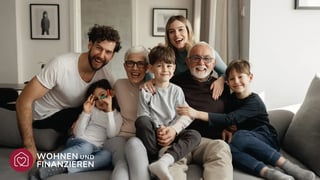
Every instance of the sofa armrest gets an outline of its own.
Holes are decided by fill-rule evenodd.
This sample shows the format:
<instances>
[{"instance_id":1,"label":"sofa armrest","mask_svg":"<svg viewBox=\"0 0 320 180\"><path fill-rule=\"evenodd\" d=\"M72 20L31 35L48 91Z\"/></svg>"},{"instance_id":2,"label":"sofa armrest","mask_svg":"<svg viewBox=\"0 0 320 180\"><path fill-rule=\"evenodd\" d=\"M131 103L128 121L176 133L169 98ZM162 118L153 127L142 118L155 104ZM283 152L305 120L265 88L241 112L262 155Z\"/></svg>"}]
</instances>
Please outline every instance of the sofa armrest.
<instances>
[{"instance_id":1,"label":"sofa armrest","mask_svg":"<svg viewBox=\"0 0 320 180\"><path fill-rule=\"evenodd\" d=\"M294 113L290 111L286 110L282 110L278 109L276 110L272 110L268 111L269 115L270 122L275 128L277 130L279 141L282 145L282 141L285 134L291 122L294 115Z\"/></svg>"}]
</instances>

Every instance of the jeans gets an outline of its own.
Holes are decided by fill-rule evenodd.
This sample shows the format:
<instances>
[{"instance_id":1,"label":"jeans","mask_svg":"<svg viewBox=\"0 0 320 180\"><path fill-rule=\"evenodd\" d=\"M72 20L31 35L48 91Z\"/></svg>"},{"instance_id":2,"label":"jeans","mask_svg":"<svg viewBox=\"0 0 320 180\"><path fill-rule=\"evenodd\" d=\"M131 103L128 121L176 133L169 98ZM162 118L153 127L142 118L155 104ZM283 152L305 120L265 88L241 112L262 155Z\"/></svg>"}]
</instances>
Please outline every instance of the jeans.
<instances>
[{"instance_id":1,"label":"jeans","mask_svg":"<svg viewBox=\"0 0 320 180\"><path fill-rule=\"evenodd\" d=\"M247 130L239 130L235 132L232 138L230 145L233 161L235 166L251 174L258 176L260 176L260 170L268 164L274 166L281 156L279 152L279 146L276 134L270 132L267 126L261 126L251 131Z\"/></svg>"},{"instance_id":2,"label":"jeans","mask_svg":"<svg viewBox=\"0 0 320 180\"><path fill-rule=\"evenodd\" d=\"M87 141L80 138L69 138L66 144L66 148L59 153L62 154L66 154L68 153L72 155L67 157L67 159L53 159L48 161L78 161L77 164L81 164L80 163L81 160L84 164L88 162L94 162L93 166L82 167L74 166L70 166L68 167L68 171L69 173L73 173L87 171L99 169L109 166L111 166L112 158L112 156L110 152L98 147L92 144ZM92 158L83 158L85 157L89 157L85 155L93 155ZM75 156L71 156L73 155L77 155Z\"/></svg>"}]
</instances>

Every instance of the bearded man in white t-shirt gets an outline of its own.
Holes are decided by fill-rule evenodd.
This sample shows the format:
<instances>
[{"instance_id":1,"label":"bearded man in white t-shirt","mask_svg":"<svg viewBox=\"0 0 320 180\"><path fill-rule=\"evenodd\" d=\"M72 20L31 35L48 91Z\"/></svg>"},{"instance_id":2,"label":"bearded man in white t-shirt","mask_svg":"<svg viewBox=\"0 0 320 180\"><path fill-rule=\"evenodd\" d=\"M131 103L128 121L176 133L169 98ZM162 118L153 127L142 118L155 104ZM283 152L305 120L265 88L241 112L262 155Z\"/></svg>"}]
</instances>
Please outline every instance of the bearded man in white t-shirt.
<instances>
[{"instance_id":1,"label":"bearded man in white t-shirt","mask_svg":"<svg viewBox=\"0 0 320 180\"><path fill-rule=\"evenodd\" d=\"M53 58L43 69L39 74L34 77L24 88L16 102L16 109L19 128L23 144L32 154L35 162L37 152L32 128L50 128L62 133L66 134L73 123L77 118L79 114L82 110L82 106L84 94L90 84L101 79L107 79L112 86L114 83L114 79L110 72L104 67L113 57L115 52L120 51L120 39L118 31L108 26L94 25L88 33L89 40L88 47L88 52L80 53L69 53Z\"/></svg>"}]
</instances>

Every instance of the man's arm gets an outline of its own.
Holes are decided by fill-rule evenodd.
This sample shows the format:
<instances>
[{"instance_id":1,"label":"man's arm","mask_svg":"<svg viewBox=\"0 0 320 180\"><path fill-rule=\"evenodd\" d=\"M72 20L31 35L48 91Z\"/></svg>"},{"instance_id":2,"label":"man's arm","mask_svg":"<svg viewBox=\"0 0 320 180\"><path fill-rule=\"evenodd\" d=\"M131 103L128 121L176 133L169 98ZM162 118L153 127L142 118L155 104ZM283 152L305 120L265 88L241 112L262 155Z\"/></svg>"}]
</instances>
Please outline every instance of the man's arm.
<instances>
[{"instance_id":1,"label":"man's arm","mask_svg":"<svg viewBox=\"0 0 320 180\"><path fill-rule=\"evenodd\" d=\"M35 163L37 150L36 148L33 134L32 123L33 119L32 114L32 106L34 101L40 98L48 92L48 89L43 86L38 80L35 76L25 87L19 96L16 103L16 108L18 124L19 129L23 144L32 154L34 159L33 160Z\"/></svg>"}]
</instances>

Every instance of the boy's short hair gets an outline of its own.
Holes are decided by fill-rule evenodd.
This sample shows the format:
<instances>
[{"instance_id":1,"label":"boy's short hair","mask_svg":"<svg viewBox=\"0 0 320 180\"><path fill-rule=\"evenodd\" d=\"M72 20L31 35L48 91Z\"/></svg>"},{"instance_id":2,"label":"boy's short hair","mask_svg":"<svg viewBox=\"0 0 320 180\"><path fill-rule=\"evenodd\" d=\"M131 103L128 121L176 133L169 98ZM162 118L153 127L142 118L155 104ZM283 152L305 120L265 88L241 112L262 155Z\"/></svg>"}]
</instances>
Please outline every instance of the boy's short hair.
<instances>
[{"instance_id":1,"label":"boy's short hair","mask_svg":"<svg viewBox=\"0 0 320 180\"><path fill-rule=\"evenodd\" d=\"M150 53L149 54L149 61L151 65L153 65L158 62L162 62L162 61L169 64L175 64L175 54L172 48L168 46L160 45L158 45L151 49Z\"/></svg>"},{"instance_id":2,"label":"boy's short hair","mask_svg":"<svg viewBox=\"0 0 320 180\"><path fill-rule=\"evenodd\" d=\"M93 43L98 42L98 43L101 42L105 40L111 41L116 43L116 45L114 49L114 52L118 52L121 48L120 42L121 44L120 37L118 31L113 28L113 27L101 25L96 24L89 30L88 35L89 41Z\"/></svg>"},{"instance_id":3,"label":"boy's short hair","mask_svg":"<svg viewBox=\"0 0 320 180\"><path fill-rule=\"evenodd\" d=\"M230 62L226 70L226 80L228 80L230 75L230 73L233 69L234 70L239 73L244 73L249 75L251 73L250 68L250 64L247 60L243 60L239 59L240 60L234 60Z\"/></svg>"}]
</instances>

